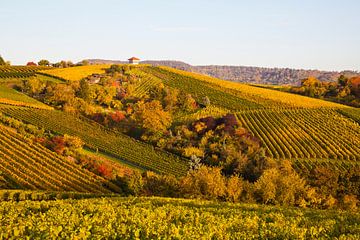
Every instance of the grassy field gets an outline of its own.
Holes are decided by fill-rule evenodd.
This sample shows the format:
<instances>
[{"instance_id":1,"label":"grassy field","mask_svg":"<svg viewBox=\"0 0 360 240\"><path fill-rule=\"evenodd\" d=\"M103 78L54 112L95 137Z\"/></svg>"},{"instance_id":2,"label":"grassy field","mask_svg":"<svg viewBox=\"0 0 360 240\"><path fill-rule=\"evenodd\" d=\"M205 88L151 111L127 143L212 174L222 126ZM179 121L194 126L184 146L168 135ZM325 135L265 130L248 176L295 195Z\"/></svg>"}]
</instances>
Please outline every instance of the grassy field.
<instances>
[{"instance_id":1,"label":"grassy field","mask_svg":"<svg viewBox=\"0 0 360 240\"><path fill-rule=\"evenodd\" d=\"M360 239L360 212L326 211L308 209L284 208L258 205L242 204L219 203L208 201L159 198L103 198L98 199L43 201L0 202L0 239L16 238L45 239L85 239L89 238L94 239L102 238L109 239Z\"/></svg>"}]
</instances>

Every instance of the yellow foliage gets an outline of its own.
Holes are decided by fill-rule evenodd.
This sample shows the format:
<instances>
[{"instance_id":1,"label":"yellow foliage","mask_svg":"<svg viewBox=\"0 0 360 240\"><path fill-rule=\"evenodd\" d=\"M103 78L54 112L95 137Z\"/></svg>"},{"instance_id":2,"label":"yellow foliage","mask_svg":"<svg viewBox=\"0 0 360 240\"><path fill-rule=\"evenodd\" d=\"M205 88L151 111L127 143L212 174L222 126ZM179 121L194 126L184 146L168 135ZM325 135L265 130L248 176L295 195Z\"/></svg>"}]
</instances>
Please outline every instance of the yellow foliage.
<instances>
[{"instance_id":1,"label":"yellow foliage","mask_svg":"<svg viewBox=\"0 0 360 240\"><path fill-rule=\"evenodd\" d=\"M184 148L184 155L187 157L192 157L190 156L194 155L198 157L203 157L204 155L204 151L198 148L194 147L186 147L188 148Z\"/></svg>"}]
</instances>

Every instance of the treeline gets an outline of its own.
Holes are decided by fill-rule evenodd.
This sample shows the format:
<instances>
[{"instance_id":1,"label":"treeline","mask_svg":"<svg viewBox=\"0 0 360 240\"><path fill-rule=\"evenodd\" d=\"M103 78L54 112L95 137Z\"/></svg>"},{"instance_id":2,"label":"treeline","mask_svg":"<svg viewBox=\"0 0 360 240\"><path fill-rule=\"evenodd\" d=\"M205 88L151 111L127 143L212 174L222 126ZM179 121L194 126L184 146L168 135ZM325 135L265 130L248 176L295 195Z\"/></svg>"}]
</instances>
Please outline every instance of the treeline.
<instances>
[{"instance_id":1,"label":"treeline","mask_svg":"<svg viewBox=\"0 0 360 240\"><path fill-rule=\"evenodd\" d=\"M322 208L320 209L338 208L349 209L353 210L357 209L359 202L358 198L360 186L358 181L360 168L356 169L345 175L339 175L323 167L319 167L315 168L311 179L307 180L294 171L289 161L282 161L280 162L264 162L262 166L258 166L259 175L255 181L250 181L246 179L246 175L232 175L227 177L223 175L221 167L210 167L203 165L194 170L190 170L188 174L181 178L177 178L167 175L157 175L150 172L146 172L142 174L135 172L131 175L123 177L118 177L112 181L122 188L124 194L136 196L155 196L189 198L236 202L259 203L264 204Z\"/></svg>"},{"instance_id":2,"label":"treeline","mask_svg":"<svg viewBox=\"0 0 360 240\"><path fill-rule=\"evenodd\" d=\"M318 79L314 77L310 77L302 80L301 82L301 86L297 87L292 87L288 89L284 88L290 92L303 95L311 97L320 98L333 101L352 106L356 107L360 107L360 77L358 76L350 78L342 75L337 79L337 82L323 82Z\"/></svg>"}]
</instances>

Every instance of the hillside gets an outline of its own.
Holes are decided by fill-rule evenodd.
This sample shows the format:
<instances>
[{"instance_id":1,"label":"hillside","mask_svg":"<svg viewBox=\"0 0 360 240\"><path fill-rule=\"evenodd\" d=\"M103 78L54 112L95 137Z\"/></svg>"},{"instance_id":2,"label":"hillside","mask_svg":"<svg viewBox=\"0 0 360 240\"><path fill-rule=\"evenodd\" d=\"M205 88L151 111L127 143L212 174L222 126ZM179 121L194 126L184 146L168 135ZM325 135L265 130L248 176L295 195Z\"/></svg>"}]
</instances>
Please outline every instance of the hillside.
<instances>
[{"instance_id":1,"label":"hillside","mask_svg":"<svg viewBox=\"0 0 360 240\"><path fill-rule=\"evenodd\" d=\"M261 84L282 85L294 85L296 86L301 84L301 80L310 77L310 76L315 77L322 81L335 82L341 74L348 76L358 75L358 72L350 71L343 71L339 72L333 71L308 70L302 69L280 68L271 68L247 66L234 66L212 65L194 66L181 61L165 60L147 60L140 63L149 64L156 66L166 66L182 70L194 72L211 76L217 78L228 80L236 82ZM108 60L98 59L88 59L91 64L123 64L128 62L126 61Z\"/></svg>"},{"instance_id":2,"label":"hillside","mask_svg":"<svg viewBox=\"0 0 360 240\"><path fill-rule=\"evenodd\" d=\"M106 180L96 176L80 168L76 165L57 155L40 145L32 143L17 133L10 129L0 125L1 136L0 137L0 180L0 188L15 188L37 190L70 191L96 193L110 193L112 190L105 188Z\"/></svg>"},{"instance_id":3,"label":"hillside","mask_svg":"<svg viewBox=\"0 0 360 240\"><path fill-rule=\"evenodd\" d=\"M0 106L0 111L3 115L2 122L13 129L20 138L27 138L25 145L17 146L18 142L8 136L3 141L3 155L15 152L19 155L25 173L17 173L19 180L13 180L11 174L15 165L4 167L1 180L6 189L17 186L21 188L54 191L89 192L103 193L120 192L125 195L144 196L158 196L215 199L223 201L240 201L326 208L341 206L346 209L355 208L359 194L360 140L359 115L357 109L336 103L261 87L221 80L205 75L163 66L119 64L109 66L95 65L44 70L27 79L14 78L10 84L4 77L1 81L0 94L5 99ZM62 175L56 179L49 178L53 170L44 169L35 174L26 169L39 165L37 158L46 153L46 157L66 162L70 158L78 171L89 171L89 176L94 176L100 184L100 190L86 190L81 182L74 183ZM44 185L22 179L31 174ZM32 155L24 155L18 149L23 146ZM101 72L96 82L89 75ZM269 181L274 184L272 190L267 189ZM45 183L42 178L56 182ZM13 104L13 100L22 104Z\"/></svg>"}]
</instances>

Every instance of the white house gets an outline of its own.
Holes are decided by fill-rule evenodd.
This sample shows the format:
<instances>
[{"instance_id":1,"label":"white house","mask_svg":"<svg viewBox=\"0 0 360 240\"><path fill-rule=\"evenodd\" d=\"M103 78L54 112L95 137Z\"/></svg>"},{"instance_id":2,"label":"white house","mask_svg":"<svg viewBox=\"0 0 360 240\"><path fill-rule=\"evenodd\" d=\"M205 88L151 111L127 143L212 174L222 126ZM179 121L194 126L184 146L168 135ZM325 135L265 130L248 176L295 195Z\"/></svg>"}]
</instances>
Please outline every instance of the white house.
<instances>
[{"instance_id":1,"label":"white house","mask_svg":"<svg viewBox=\"0 0 360 240\"><path fill-rule=\"evenodd\" d=\"M139 64L140 60L139 58L133 57L128 59L130 65L131 64Z\"/></svg>"}]
</instances>

